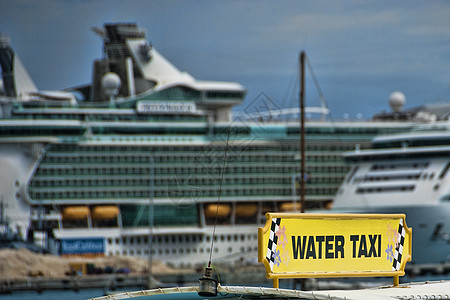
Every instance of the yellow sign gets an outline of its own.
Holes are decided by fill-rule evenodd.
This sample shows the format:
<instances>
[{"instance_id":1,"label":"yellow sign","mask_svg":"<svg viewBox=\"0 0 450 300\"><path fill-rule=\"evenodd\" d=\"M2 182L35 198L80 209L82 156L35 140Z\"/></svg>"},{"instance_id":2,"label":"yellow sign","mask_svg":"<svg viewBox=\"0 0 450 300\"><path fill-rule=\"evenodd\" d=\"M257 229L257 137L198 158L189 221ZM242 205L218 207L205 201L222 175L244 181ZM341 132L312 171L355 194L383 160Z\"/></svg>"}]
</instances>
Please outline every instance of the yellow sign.
<instances>
[{"instance_id":1,"label":"yellow sign","mask_svg":"<svg viewBox=\"0 0 450 300\"><path fill-rule=\"evenodd\" d=\"M274 285L278 286L278 278L333 277L394 276L394 284L398 284L398 276L403 276L406 262L411 260L412 238L412 229L407 227L404 214L303 214L274 213L266 213L267 221L264 228L258 228L258 260L265 265L267 277L275 279Z\"/></svg>"}]
</instances>

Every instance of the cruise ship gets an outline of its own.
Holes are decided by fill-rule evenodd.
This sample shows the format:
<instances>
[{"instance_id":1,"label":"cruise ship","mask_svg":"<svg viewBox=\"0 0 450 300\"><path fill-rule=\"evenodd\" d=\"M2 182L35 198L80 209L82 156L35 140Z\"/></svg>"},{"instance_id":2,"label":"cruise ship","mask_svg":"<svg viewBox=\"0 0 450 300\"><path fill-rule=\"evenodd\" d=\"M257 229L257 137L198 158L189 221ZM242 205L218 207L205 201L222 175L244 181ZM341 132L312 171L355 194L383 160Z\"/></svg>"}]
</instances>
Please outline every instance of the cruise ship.
<instances>
[{"instance_id":1,"label":"cruise ship","mask_svg":"<svg viewBox=\"0 0 450 300\"><path fill-rule=\"evenodd\" d=\"M246 88L237 83L198 80L175 67L146 40L145 31L133 23L111 23L96 31L103 39L103 57L93 62L92 83L60 91L38 91L6 37L0 39L0 56L2 85L0 97L0 197L9 225L26 239L42 245L51 252L63 255L122 255L148 257L177 265L193 265L206 262L211 249L215 260L228 262L257 260L257 227L265 224L265 212L298 211L297 181L300 172L299 145L299 122L277 122L264 117L233 118L232 107L245 105ZM349 169L341 157L342 152L367 148L373 136L411 130L414 121L384 121L350 122L306 121L306 209L329 207L338 188ZM426 172L430 184L439 178L440 171ZM217 224L213 238L213 224ZM270 101L263 97L260 101Z\"/></svg>"},{"instance_id":2,"label":"cruise ship","mask_svg":"<svg viewBox=\"0 0 450 300\"><path fill-rule=\"evenodd\" d=\"M371 148L366 150L358 150L344 154L344 160L352 167L338 191L332 209L349 212L392 213L406 213L408 225L413 228L413 257L412 262L418 264L439 264L450 263L450 123L438 123L419 126L410 132L376 137Z\"/></svg>"}]
</instances>

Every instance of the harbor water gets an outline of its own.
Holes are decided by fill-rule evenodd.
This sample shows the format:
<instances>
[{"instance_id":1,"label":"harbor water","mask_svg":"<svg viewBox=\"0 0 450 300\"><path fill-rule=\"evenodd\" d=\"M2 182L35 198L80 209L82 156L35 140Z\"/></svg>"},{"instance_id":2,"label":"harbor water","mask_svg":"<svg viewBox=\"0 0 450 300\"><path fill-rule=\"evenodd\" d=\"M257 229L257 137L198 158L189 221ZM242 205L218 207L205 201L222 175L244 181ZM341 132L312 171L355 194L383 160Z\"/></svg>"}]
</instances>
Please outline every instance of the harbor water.
<instances>
[{"instance_id":1,"label":"harbor water","mask_svg":"<svg viewBox=\"0 0 450 300\"><path fill-rule=\"evenodd\" d=\"M39 300L43 299L48 300L57 300L61 299L68 300L73 300L88 299L103 296L105 292L101 289L88 289L84 290L81 290L77 292L70 290L52 290L44 291L40 293L34 291L30 291L12 292L14 293L0 295L0 300L17 300L34 299Z\"/></svg>"}]
</instances>

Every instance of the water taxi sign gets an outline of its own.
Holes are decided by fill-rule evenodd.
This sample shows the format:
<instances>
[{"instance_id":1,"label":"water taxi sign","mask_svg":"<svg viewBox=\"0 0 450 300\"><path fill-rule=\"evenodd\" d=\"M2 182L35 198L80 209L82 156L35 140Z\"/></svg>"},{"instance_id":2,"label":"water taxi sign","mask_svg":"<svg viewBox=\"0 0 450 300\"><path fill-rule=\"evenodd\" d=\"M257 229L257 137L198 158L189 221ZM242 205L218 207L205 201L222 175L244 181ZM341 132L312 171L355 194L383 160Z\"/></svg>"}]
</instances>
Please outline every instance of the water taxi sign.
<instances>
[{"instance_id":1,"label":"water taxi sign","mask_svg":"<svg viewBox=\"0 0 450 300\"><path fill-rule=\"evenodd\" d=\"M407 227L404 214L322 214L266 213L267 222L263 228L258 228L258 261L265 265L268 278L274 279L274 287L278 287L279 278L337 277L394 276L394 285L398 285L399 276L403 276L406 262L411 260L412 248L412 229Z\"/></svg>"}]
</instances>

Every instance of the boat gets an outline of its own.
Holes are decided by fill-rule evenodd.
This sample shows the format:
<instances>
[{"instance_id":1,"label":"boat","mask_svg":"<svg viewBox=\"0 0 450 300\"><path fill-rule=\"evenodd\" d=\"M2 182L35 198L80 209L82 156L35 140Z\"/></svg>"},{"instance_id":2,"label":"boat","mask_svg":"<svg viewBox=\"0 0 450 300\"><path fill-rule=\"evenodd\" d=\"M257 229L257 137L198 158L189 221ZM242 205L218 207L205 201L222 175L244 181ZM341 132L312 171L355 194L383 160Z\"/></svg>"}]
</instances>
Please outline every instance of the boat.
<instances>
[{"instance_id":1,"label":"boat","mask_svg":"<svg viewBox=\"0 0 450 300\"><path fill-rule=\"evenodd\" d=\"M300 172L299 149L299 125L297 121L277 121L275 111L263 111L257 116L249 108L273 107L277 104L263 93L256 100L244 102L247 89L238 83L199 80L174 66L147 41L145 31L133 23L110 23L94 30L103 39L103 57L94 61L92 83L56 91L40 91L33 82L7 37L0 38L0 59L2 74L0 94L0 194L10 226L50 252L65 256L134 256L159 260L177 266L192 266L205 263L213 240L215 262L255 261L256 255L257 227L265 222L265 213L288 209L299 209L297 201L297 183ZM306 209L328 207L349 167L344 164L341 154L357 147L364 150L375 135L409 131L414 126L415 120L349 121L336 122L320 119L312 119L305 123L306 141ZM238 106L243 114L233 117L232 108ZM215 218L214 208L221 213ZM214 223L218 227L212 237Z\"/></svg>"},{"instance_id":2,"label":"boat","mask_svg":"<svg viewBox=\"0 0 450 300\"><path fill-rule=\"evenodd\" d=\"M289 289L270 288L264 287L232 286L218 286L218 295L206 297L205 296L199 297L199 287L178 287L159 289L136 291L115 294L102 297L93 298L92 300L137 299L139 300L150 299L234 299L337 299L372 299L376 300L391 299L447 299L450 286L450 281L437 281L433 282L427 282L403 284L397 287L385 286L363 289L341 290L304 291Z\"/></svg>"},{"instance_id":3,"label":"boat","mask_svg":"<svg viewBox=\"0 0 450 300\"><path fill-rule=\"evenodd\" d=\"M402 213L406 214L408 224L413 228L413 247L412 264L435 264L439 266L448 265L450 260L450 125L448 122L421 125L406 133L394 134L374 137L371 149L348 152L343 154L344 160L352 167L337 192L333 207L334 211L378 213ZM432 267L429 271L433 272Z\"/></svg>"}]
</instances>

